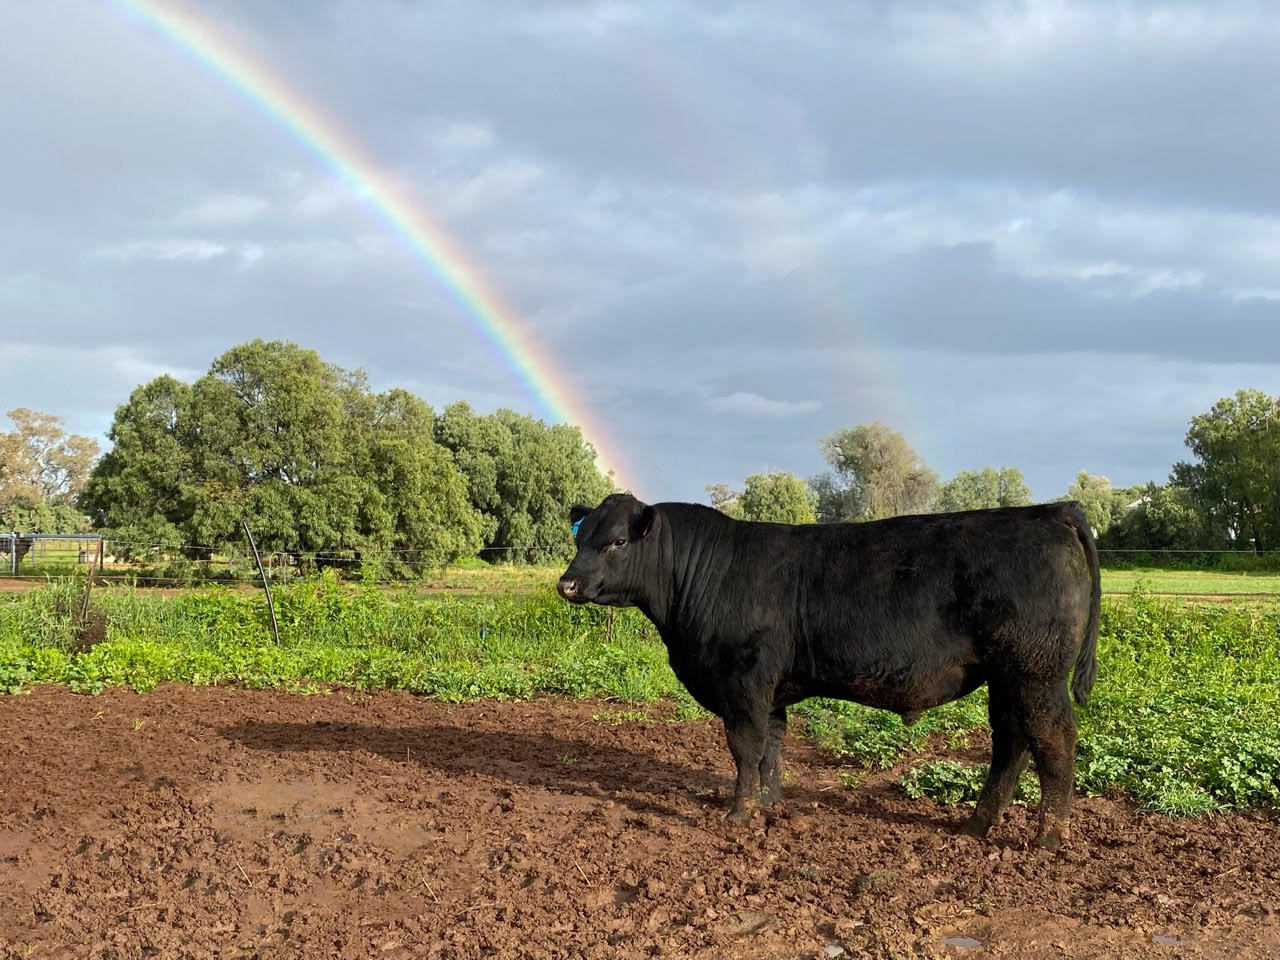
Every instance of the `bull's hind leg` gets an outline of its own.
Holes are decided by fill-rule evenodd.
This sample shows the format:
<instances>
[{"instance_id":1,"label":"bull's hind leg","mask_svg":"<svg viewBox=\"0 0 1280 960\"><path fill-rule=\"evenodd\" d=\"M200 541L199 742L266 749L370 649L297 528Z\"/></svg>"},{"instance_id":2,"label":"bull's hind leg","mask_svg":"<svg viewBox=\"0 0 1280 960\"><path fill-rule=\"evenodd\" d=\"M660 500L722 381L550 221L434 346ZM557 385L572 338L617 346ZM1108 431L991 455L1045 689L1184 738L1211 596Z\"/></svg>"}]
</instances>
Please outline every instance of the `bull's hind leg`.
<instances>
[{"instance_id":1,"label":"bull's hind leg","mask_svg":"<svg viewBox=\"0 0 1280 960\"><path fill-rule=\"evenodd\" d=\"M1034 757L1041 787L1040 821L1035 845L1050 851L1056 851L1068 836L1068 820L1073 797L1076 738L1076 718L1064 684L1024 699L1021 705L1021 720Z\"/></svg>"},{"instance_id":2,"label":"bull's hind leg","mask_svg":"<svg viewBox=\"0 0 1280 960\"><path fill-rule=\"evenodd\" d=\"M1020 726L1012 699L1001 686L994 684L989 688L989 717L992 730L993 751L989 773L976 805L975 811L962 830L970 836L984 837L999 820L1002 810L1008 802L1029 759L1028 744Z\"/></svg>"},{"instance_id":3,"label":"bull's hind leg","mask_svg":"<svg viewBox=\"0 0 1280 960\"><path fill-rule=\"evenodd\" d=\"M764 750L760 765L760 802L762 806L769 807L779 804L782 800L781 785L782 774L781 753L787 722L786 707L778 707L772 711L768 718Z\"/></svg>"},{"instance_id":4,"label":"bull's hind leg","mask_svg":"<svg viewBox=\"0 0 1280 960\"><path fill-rule=\"evenodd\" d=\"M766 751L766 732L767 722L764 716L740 715L725 718L726 739L737 769L734 803L726 818L732 823L744 823L753 816L760 792L762 762Z\"/></svg>"}]
</instances>

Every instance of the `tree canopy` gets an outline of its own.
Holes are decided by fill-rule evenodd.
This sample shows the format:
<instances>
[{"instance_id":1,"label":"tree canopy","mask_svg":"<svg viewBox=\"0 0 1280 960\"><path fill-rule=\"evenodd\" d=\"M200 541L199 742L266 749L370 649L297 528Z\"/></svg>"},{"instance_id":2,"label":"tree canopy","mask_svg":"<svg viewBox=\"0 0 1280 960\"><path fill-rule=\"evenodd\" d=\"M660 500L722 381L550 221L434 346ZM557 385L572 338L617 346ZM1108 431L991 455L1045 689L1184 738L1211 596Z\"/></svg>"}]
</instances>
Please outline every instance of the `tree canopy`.
<instances>
[{"instance_id":1,"label":"tree canopy","mask_svg":"<svg viewBox=\"0 0 1280 960\"><path fill-rule=\"evenodd\" d=\"M814 505L816 498L803 480L791 473L783 471L754 473L746 478L740 502L744 519L794 524L815 523Z\"/></svg>"},{"instance_id":2,"label":"tree canopy","mask_svg":"<svg viewBox=\"0 0 1280 960\"><path fill-rule=\"evenodd\" d=\"M74 505L74 499L85 483L98 452L98 443L87 436L66 434L62 418L24 408L17 408L7 413L13 429L0 433L0 528L7 530L59 532L78 532L87 526L86 518Z\"/></svg>"},{"instance_id":3,"label":"tree canopy","mask_svg":"<svg viewBox=\"0 0 1280 960\"><path fill-rule=\"evenodd\" d=\"M568 512L574 504L594 506L615 489L611 479L596 468L594 448L584 439L578 427L560 424L551 425L504 408L489 415L478 415L464 402L448 405L435 422L435 440L451 454L465 484L471 506L481 515L486 557L493 560L565 558L573 552Z\"/></svg>"},{"instance_id":4,"label":"tree canopy","mask_svg":"<svg viewBox=\"0 0 1280 960\"><path fill-rule=\"evenodd\" d=\"M876 421L839 431L821 440L821 451L834 472L812 482L817 501L819 519L825 522L841 520L871 520L928 510L939 490L938 476L909 445L903 435Z\"/></svg>"},{"instance_id":5,"label":"tree canopy","mask_svg":"<svg viewBox=\"0 0 1280 960\"><path fill-rule=\"evenodd\" d=\"M1185 490L1204 512L1209 523L1224 531L1238 546L1251 546L1258 552L1280 546L1280 400L1255 389L1246 389L1218 401L1209 412L1192 418L1185 440L1195 459L1174 464L1171 481Z\"/></svg>"},{"instance_id":6,"label":"tree canopy","mask_svg":"<svg viewBox=\"0 0 1280 960\"><path fill-rule=\"evenodd\" d=\"M749 475L745 480L744 489L738 493L724 483L707 485L706 489L714 507L724 513L737 519L795 524L814 523L816 518L815 511L816 496L806 483L794 474L783 471L765 472Z\"/></svg>"},{"instance_id":7,"label":"tree canopy","mask_svg":"<svg viewBox=\"0 0 1280 960\"><path fill-rule=\"evenodd\" d=\"M1106 476L1090 474L1082 468L1068 488L1065 496L1058 500L1074 500L1080 502L1090 525L1098 537L1106 533L1110 527L1122 517L1127 506L1140 496L1141 488L1114 488Z\"/></svg>"},{"instance_id":8,"label":"tree canopy","mask_svg":"<svg viewBox=\"0 0 1280 960\"><path fill-rule=\"evenodd\" d=\"M1214 535L1202 510L1187 490L1177 486L1148 483L1135 500L1131 502L1100 538L1099 545L1105 549L1134 550L1190 550L1219 548L1224 546L1223 537Z\"/></svg>"},{"instance_id":9,"label":"tree canopy","mask_svg":"<svg viewBox=\"0 0 1280 960\"><path fill-rule=\"evenodd\" d=\"M440 563L475 550L481 543L481 520L467 500L466 486L447 451L434 441L434 414L426 404L403 391L373 394L362 373L342 370L293 343L258 340L232 348L213 362L208 374L189 386L164 375L138 388L117 411L109 435L114 445L95 468L80 500L97 524L125 540L173 546L184 543L213 547L240 539L240 518L247 519L263 549L300 553L356 550L384 553L395 551L418 563Z\"/></svg>"},{"instance_id":10,"label":"tree canopy","mask_svg":"<svg viewBox=\"0 0 1280 960\"><path fill-rule=\"evenodd\" d=\"M1017 468L1002 467L998 470L990 466L978 471L962 471L942 486L934 506L935 511L942 512L1029 505L1031 501L1031 492L1021 472Z\"/></svg>"},{"instance_id":11,"label":"tree canopy","mask_svg":"<svg viewBox=\"0 0 1280 960\"><path fill-rule=\"evenodd\" d=\"M705 489L713 507L726 515L736 519L744 519L741 504L741 491L734 491L727 483L715 483L706 485Z\"/></svg>"},{"instance_id":12,"label":"tree canopy","mask_svg":"<svg viewBox=\"0 0 1280 960\"><path fill-rule=\"evenodd\" d=\"M99 452L98 444L89 437L66 434L62 418L24 408L17 408L7 412L14 429L0 434L0 502L18 499L57 501L74 497L82 487Z\"/></svg>"}]
</instances>

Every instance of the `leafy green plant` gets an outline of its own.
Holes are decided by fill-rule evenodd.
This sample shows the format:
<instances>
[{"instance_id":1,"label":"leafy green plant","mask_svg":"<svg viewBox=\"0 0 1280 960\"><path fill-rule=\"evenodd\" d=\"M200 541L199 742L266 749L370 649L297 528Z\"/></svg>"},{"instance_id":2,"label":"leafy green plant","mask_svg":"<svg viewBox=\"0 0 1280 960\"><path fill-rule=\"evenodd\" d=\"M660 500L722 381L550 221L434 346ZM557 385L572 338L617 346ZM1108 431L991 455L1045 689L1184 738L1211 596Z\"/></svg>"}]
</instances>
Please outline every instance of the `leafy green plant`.
<instances>
[{"instance_id":1,"label":"leafy green plant","mask_svg":"<svg viewBox=\"0 0 1280 960\"><path fill-rule=\"evenodd\" d=\"M972 764L951 760L940 760L913 765L899 777L898 784L908 796L915 798L928 798L944 804L975 804L988 774L989 766L985 764ZM1013 803L1039 803L1039 782L1031 775L1024 772L1014 792Z\"/></svg>"}]
</instances>

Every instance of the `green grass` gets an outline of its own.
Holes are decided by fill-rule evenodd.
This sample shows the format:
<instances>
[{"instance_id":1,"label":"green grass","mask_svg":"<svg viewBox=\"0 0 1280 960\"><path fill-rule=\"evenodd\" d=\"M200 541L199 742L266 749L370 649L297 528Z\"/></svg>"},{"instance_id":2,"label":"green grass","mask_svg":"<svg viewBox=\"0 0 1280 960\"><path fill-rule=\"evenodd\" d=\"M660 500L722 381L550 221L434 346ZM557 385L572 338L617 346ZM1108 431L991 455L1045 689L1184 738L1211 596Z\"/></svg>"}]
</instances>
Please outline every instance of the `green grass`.
<instances>
[{"instance_id":1,"label":"green grass","mask_svg":"<svg viewBox=\"0 0 1280 960\"><path fill-rule=\"evenodd\" d=\"M688 699L667 666L665 653L650 624L634 611L618 611L611 643L606 638L606 610L594 607L570 607L549 591L537 595L458 596L366 587L351 590L326 576L275 591L282 645L273 643L262 593L214 587L168 595L122 588L102 588L94 593L94 612L107 618L106 640L80 652L70 620L82 587L73 581L57 582L0 601L0 690L38 682L58 682L89 693L119 683L146 690L163 681L293 688L310 683L337 683L359 688L405 689L450 700L559 694L642 701L668 697Z\"/></svg>"},{"instance_id":2,"label":"green grass","mask_svg":"<svg viewBox=\"0 0 1280 960\"><path fill-rule=\"evenodd\" d=\"M538 565L491 564L483 561L453 566L424 578L422 585L429 589L491 593L553 591L556 582L565 569L564 563L552 566Z\"/></svg>"},{"instance_id":3,"label":"green grass","mask_svg":"<svg viewBox=\"0 0 1280 960\"><path fill-rule=\"evenodd\" d=\"M274 645L261 593L213 586L169 595L116 587L94 591L94 617L106 619L105 639L82 651L72 621L82 590L81 581L53 581L25 594L0 596L0 690L16 691L34 683L57 682L90 693L121 683L144 691L163 681L307 690L331 683L369 689L406 689L452 701L482 698L526 698L541 694L604 698L626 706L597 715L601 723L642 723L639 705L669 698L676 708L661 715L678 720L705 716L674 678L653 627L635 610L616 611L611 641L604 608L569 606L555 597L549 582L535 592L463 595L342 584L325 576L276 591L282 643ZM1084 792L1126 795L1147 809L1187 814L1216 809L1280 808L1280 611L1275 601L1192 603L1138 592L1104 601L1098 678L1089 707L1081 710L1077 784ZM929 757L964 745L986 727L985 690L927 713L909 729L893 714L835 700L812 699L792 709L793 727L848 763L848 769L893 767L926 750ZM972 802L985 771L977 765L933 759L910 766L902 776L903 790L951 803Z\"/></svg>"},{"instance_id":4,"label":"green grass","mask_svg":"<svg viewBox=\"0 0 1280 960\"><path fill-rule=\"evenodd\" d=\"M1139 588L1148 593L1217 596L1252 594L1280 595L1280 573L1273 571L1228 572L1139 568L1128 570L1102 570L1103 593L1128 594Z\"/></svg>"}]
</instances>

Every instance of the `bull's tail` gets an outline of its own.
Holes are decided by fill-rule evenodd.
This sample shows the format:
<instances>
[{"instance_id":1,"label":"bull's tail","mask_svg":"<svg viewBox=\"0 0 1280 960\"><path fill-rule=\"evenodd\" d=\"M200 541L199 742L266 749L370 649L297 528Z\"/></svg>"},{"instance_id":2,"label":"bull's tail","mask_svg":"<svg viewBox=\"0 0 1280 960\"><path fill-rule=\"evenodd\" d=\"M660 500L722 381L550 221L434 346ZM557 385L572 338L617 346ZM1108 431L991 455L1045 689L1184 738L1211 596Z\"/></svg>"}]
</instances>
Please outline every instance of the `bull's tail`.
<instances>
[{"instance_id":1,"label":"bull's tail","mask_svg":"<svg viewBox=\"0 0 1280 960\"><path fill-rule=\"evenodd\" d=\"M1084 549L1091 577L1090 609L1087 628L1076 658L1071 690L1075 703L1085 706L1096 677L1096 654L1100 623L1101 583L1099 560L1095 540L1087 520L1082 514L1075 525L1077 534Z\"/></svg>"}]
</instances>

